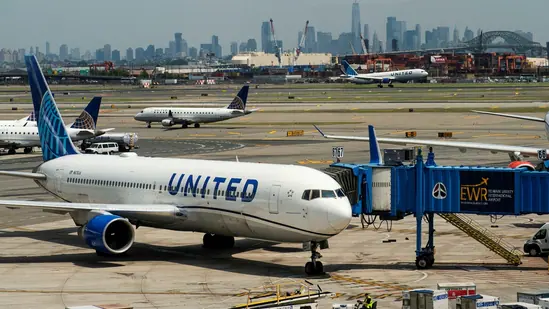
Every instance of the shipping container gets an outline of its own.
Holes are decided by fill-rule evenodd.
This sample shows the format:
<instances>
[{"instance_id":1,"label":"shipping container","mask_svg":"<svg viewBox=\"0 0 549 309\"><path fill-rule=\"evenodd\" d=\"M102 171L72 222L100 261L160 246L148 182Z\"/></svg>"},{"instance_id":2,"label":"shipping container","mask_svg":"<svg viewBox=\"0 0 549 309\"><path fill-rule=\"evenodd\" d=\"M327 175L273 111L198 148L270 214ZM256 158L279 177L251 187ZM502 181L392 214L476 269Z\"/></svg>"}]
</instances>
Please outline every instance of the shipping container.
<instances>
[{"instance_id":1,"label":"shipping container","mask_svg":"<svg viewBox=\"0 0 549 309\"><path fill-rule=\"evenodd\" d=\"M533 293L523 292L517 292L517 302L521 302L533 304L539 304L539 300L542 298L549 298L549 290L543 290L545 291L531 292Z\"/></svg>"},{"instance_id":2,"label":"shipping container","mask_svg":"<svg viewBox=\"0 0 549 309\"><path fill-rule=\"evenodd\" d=\"M437 284L437 290L444 290L448 292L448 299L455 299L460 296L477 295L476 288L476 284L472 282L456 282L452 283L441 283Z\"/></svg>"},{"instance_id":3,"label":"shipping container","mask_svg":"<svg viewBox=\"0 0 549 309\"><path fill-rule=\"evenodd\" d=\"M499 297L477 294L478 295L462 296L458 297L456 301L456 309L475 309L479 308L486 309L498 309L499 303Z\"/></svg>"},{"instance_id":4,"label":"shipping container","mask_svg":"<svg viewBox=\"0 0 549 309\"><path fill-rule=\"evenodd\" d=\"M446 291L440 290L414 290L410 292L410 309L448 309L448 296Z\"/></svg>"},{"instance_id":5,"label":"shipping container","mask_svg":"<svg viewBox=\"0 0 549 309\"><path fill-rule=\"evenodd\" d=\"M410 309L410 305L411 297L410 293L413 291L423 290L425 289L415 289L413 290L408 290L402 291L402 309Z\"/></svg>"},{"instance_id":6,"label":"shipping container","mask_svg":"<svg viewBox=\"0 0 549 309\"><path fill-rule=\"evenodd\" d=\"M515 302L511 303L504 303L500 304L500 309L541 309L543 308L539 305L532 304L528 303L520 302Z\"/></svg>"}]
</instances>

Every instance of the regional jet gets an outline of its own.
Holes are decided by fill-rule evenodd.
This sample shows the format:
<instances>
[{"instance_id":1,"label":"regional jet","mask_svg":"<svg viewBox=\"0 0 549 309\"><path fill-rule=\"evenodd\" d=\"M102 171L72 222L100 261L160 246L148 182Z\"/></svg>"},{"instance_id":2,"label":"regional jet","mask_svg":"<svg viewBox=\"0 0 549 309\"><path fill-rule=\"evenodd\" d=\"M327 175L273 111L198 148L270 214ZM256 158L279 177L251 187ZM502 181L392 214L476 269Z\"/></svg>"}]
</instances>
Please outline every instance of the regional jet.
<instances>
[{"instance_id":1,"label":"regional jet","mask_svg":"<svg viewBox=\"0 0 549 309\"><path fill-rule=\"evenodd\" d=\"M203 245L209 248L232 248L235 242L234 237L245 237L271 241L300 243L311 249L311 261L305 265L306 274L316 274L324 272L318 249L328 247L327 240L346 229L351 220L351 205L340 185L333 178L315 169L302 166L224 161L169 158L138 157L135 153L124 153L119 156L99 156L79 153L66 129L54 99L34 55L24 56L32 87L43 100L34 106L37 115L43 162L31 172L9 171L0 171L0 175L28 178L64 202L0 200L0 204L11 208L32 207L56 213L69 213L78 227L78 233L89 247L99 255L119 255L128 252L134 243L135 235L134 225L173 230L204 232Z\"/></svg>"},{"instance_id":2,"label":"regional jet","mask_svg":"<svg viewBox=\"0 0 549 309\"><path fill-rule=\"evenodd\" d=\"M182 108L164 107L146 108L134 116L135 120L147 123L147 127L150 128L152 122L157 122L161 123L163 127L171 127L178 124L185 128L194 123L194 128L199 128L201 123L209 123L221 121L239 117L249 114L256 110L246 110L246 105L249 87L246 84L239 92L230 104L224 108Z\"/></svg>"},{"instance_id":3,"label":"regional jet","mask_svg":"<svg viewBox=\"0 0 549 309\"><path fill-rule=\"evenodd\" d=\"M344 74L340 76L346 79L353 83L360 84L378 83L378 88L383 88L383 84L388 84L389 87L394 87L393 82L405 82L417 80L422 80L427 78L428 74L425 70L421 69L414 69L395 71L380 72L374 73L362 74L358 74L350 65L347 61L343 60L342 62L344 69Z\"/></svg>"}]
</instances>

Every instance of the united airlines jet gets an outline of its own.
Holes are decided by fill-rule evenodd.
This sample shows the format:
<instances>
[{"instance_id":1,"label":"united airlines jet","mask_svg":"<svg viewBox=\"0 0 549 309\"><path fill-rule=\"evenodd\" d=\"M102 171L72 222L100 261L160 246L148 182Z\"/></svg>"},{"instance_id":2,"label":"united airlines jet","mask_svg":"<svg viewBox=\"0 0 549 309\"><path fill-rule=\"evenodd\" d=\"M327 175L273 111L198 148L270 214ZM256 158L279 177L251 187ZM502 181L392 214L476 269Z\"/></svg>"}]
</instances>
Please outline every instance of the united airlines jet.
<instances>
[{"instance_id":1,"label":"united airlines jet","mask_svg":"<svg viewBox=\"0 0 549 309\"><path fill-rule=\"evenodd\" d=\"M246 110L246 105L249 87L246 84L239 92L230 104L224 108L182 108L164 107L146 108L135 115L134 119L138 121L146 122L149 129L152 123L157 122L161 123L163 127L171 127L175 125L181 125L184 129L193 123L195 128L199 128L201 123L209 123L221 121L239 117L249 114L256 110Z\"/></svg>"},{"instance_id":2,"label":"united airlines jet","mask_svg":"<svg viewBox=\"0 0 549 309\"><path fill-rule=\"evenodd\" d=\"M426 78L428 74L425 70L421 69L414 69L395 71L379 72L375 73L363 74L359 74L351 67L347 61L343 60L342 62L344 69L345 74L340 77L347 78L350 82L359 84L374 83L378 83L378 88L383 88L383 84L388 84L389 87L394 87L393 82L406 82L416 80L421 80Z\"/></svg>"},{"instance_id":3,"label":"united airlines jet","mask_svg":"<svg viewBox=\"0 0 549 309\"><path fill-rule=\"evenodd\" d=\"M316 274L324 272L317 249L328 247L327 240L346 229L351 220L351 206L340 185L328 175L314 169L302 166L187 159L139 157L134 153L124 153L119 156L98 156L79 153L67 132L52 95L34 56L25 57L32 88L42 97L41 104L34 105L38 116L38 126L44 162L30 172L0 171L0 175L28 178L64 202L0 200L0 205L15 207L33 207L57 213L69 213L79 229L78 233L89 247L93 249L100 255L118 255L127 252L133 245L135 238L134 227L144 226L173 230L201 232L205 233L203 240L204 248L231 248L234 244L234 237L245 237L272 241L302 243L311 249L311 261L305 265L306 274Z\"/></svg>"}]
</instances>

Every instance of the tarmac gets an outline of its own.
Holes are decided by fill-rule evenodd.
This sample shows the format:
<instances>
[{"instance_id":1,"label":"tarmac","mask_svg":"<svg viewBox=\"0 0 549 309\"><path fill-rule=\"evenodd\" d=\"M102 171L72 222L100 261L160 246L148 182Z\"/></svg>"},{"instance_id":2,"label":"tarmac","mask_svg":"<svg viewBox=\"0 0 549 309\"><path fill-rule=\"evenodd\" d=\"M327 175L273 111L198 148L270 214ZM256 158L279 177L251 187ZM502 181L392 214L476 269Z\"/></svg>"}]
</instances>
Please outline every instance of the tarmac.
<instances>
[{"instance_id":1,"label":"tarmac","mask_svg":"<svg viewBox=\"0 0 549 309\"><path fill-rule=\"evenodd\" d=\"M177 232L141 227L136 231L136 241L128 256L117 258L100 258L78 238L74 224L69 217L28 209L12 210L0 207L0 301L3 308L56 308L91 304L126 303L138 308L226 308L246 302L245 291L268 285L306 279L338 297L320 300L321 308L331 308L331 303L353 303L365 293L371 293L380 308L401 308L400 296L403 290L414 288L434 288L440 282L475 282L479 293L500 297L505 302L516 301L516 292L537 290L549 285L548 257L523 257L521 266L506 265L504 260L438 217L435 218L436 263L432 269L420 271L415 269L415 218L409 217L399 221L363 228L359 218L354 218L348 229L330 240L330 248L322 251L326 275L317 277L305 277L304 266L310 255L297 244L284 244L238 238L234 250L214 251L201 248L203 234ZM543 124L463 112L410 112L405 108L399 112L306 112L298 103L291 107L270 107L266 101L262 111L236 119L189 129L165 129L157 124L150 129L131 118L139 109L112 110L104 104L99 121L100 128L115 127L117 132L135 132L139 134L138 155L248 161L303 165L323 169L332 162L332 146L343 146L345 150L343 162L369 162L368 143L326 140L312 127L314 122L326 133L367 136L367 124L375 125L378 136L403 137L406 131L415 131L420 139L437 139L438 132L453 132L452 140L531 146L548 146ZM494 225L488 217L469 216L519 249L548 220L549 216L502 217ZM509 162L508 154L435 148L436 162L443 165L477 165L506 166ZM30 180L0 177L0 199L55 200ZM15 155L0 154L0 170L29 171L41 162L40 152L25 155L21 152ZM543 117L547 101L526 102L540 111L525 114ZM0 105L0 119L17 119L7 105ZM287 130L304 130L304 136L287 137ZM388 104L387 108L400 109L406 102ZM486 102L468 101L466 105L476 107ZM277 108L304 110L300 112L277 111ZM386 149L399 146L381 145ZM167 95L156 88L156 94Z\"/></svg>"}]
</instances>

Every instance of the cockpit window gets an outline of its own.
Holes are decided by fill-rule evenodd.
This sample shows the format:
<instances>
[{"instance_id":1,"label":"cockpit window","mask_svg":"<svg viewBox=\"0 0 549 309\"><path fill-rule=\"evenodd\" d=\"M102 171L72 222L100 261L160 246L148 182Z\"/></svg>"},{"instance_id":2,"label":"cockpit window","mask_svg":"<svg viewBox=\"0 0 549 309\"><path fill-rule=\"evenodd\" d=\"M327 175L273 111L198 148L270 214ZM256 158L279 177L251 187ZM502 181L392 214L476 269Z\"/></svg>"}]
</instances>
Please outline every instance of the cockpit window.
<instances>
[{"instance_id":1,"label":"cockpit window","mask_svg":"<svg viewBox=\"0 0 549 309\"><path fill-rule=\"evenodd\" d=\"M338 197L345 197L345 195L344 191L340 188L341 189L337 189L336 192Z\"/></svg>"},{"instance_id":2,"label":"cockpit window","mask_svg":"<svg viewBox=\"0 0 549 309\"><path fill-rule=\"evenodd\" d=\"M336 198L336 195L334 191L330 190L322 190L321 192L322 194L322 198Z\"/></svg>"},{"instance_id":3,"label":"cockpit window","mask_svg":"<svg viewBox=\"0 0 549 309\"><path fill-rule=\"evenodd\" d=\"M305 200L310 200L310 191L312 190L305 190L302 196L302 199Z\"/></svg>"},{"instance_id":4,"label":"cockpit window","mask_svg":"<svg viewBox=\"0 0 549 309\"><path fill-rule=\"evenodd\" d=\"M311 198L310 199L312 200L318 198L320 198L320 190L312 190Z\"/></svg>"}]
</instances>

